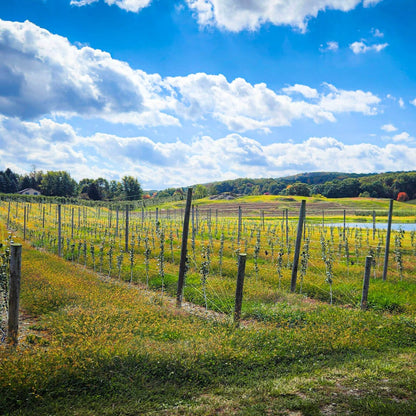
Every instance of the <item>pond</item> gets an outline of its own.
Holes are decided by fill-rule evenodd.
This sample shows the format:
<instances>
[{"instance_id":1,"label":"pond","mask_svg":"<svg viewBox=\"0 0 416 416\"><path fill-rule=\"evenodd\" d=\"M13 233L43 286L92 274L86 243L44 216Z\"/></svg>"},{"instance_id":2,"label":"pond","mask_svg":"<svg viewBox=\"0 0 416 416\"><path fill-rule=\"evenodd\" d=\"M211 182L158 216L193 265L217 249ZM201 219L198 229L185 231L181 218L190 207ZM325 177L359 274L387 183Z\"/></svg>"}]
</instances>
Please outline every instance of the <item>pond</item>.
<instances>
[{"instance_id":1,"label":"pond","mask_svg":"<svg viewBox=\"0 0 416 416\"><path fill-rule=\"evenodd\" d=\"M416 231L416 223L392 223L391 229L397 231L401 229L405 231ZM352 223L348 221L345 225L349 228L354 228L373 229L373 223L368 223L356 222ZM325 223L325 227L343 227L345 223ZM387 229L387 223L376 222L376 229Z\"/></svg>"}]
</instances>

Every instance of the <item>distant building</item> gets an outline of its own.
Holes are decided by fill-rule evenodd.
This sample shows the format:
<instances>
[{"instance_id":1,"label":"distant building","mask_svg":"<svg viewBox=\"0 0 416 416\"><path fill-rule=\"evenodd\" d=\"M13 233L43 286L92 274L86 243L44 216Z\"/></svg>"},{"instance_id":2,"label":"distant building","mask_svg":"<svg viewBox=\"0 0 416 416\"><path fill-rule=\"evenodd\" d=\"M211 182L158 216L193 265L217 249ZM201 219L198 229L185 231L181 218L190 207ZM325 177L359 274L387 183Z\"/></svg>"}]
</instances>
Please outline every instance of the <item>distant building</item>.
<instances>
[{"instance_id":1,"label":"distant building","mask_svg":"<svg viewBox=\"0 0 416 416\"><path fill-rule=\"evenodd\" d=\"M18 194L27 195L41 195L40 191L37 190L32 188L26 188L18 192Z\"/></svg>"}]
</instances>

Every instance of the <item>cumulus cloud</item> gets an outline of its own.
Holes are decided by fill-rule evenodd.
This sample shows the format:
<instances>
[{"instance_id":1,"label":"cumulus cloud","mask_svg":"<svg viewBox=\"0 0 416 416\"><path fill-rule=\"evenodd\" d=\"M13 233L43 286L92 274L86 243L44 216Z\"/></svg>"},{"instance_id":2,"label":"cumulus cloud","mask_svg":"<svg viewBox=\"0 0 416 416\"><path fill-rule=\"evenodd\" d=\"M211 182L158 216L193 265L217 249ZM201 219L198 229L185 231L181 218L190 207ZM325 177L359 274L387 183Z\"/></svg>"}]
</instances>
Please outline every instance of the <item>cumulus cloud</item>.
<instances>
[{"instance_id":1,"label":"cumulus cloud","mask_svg":"<svg viewBox=\"0 0 416 416\"><path fill-rule=\"evenodd\" d=\"M411 99L410 104L412 104L414 106L416 106L416 98L412 100Z\"/></svg>"},{"instance_id":2,"label":"cumulus cloud","mask_svg":"<svg viewBox=\"0 0 416 416\"><path fill-rule=\"evenodd\" d=\"M152 0L104 0L105 3L109 5L115 5L124 10L137 13L142 9L150 5ZM76 6L83 6L92 4L97 2L100 0L71 0L69 4Z\"/></svg>"},{"instance_id":3,"label":"cumulus cloud","mask_svg":"<svg viewBox=\"0 0 416 416\"><path fill-rule=\"evenodd\" d=\"M280 92L269 89L265 83L251 84L240 77L229 82L224 75L211 75L203 73L191 74L181 77L168 77L164 79L159 75L132 69L127 63L114 59L108 53L88 47L76 47L65 38L55 35L29 22L17 23L0 21L0 114L30 120L51 115L59 115L69 119L74 116L103 119L113 123L131 124L141 127L182 125L182 121L191 120L205 123L209 118L224 125L231 131L242 132L254 130L269 132L272 127L287 126L297 119L310 119L315 122L336 121L335 114L343 112L360 112L367 115L377 114L380 99L370 92L340 90L326 83L321 91L301 84L286 87Z\"/></svg>"},{"instance_id":4,"label":"cumulus cloud","mask_svg":"<svg viewBox=\"0 0 416 416\"><path fill-rule=\"evenodd\" d=\"M413 170L416 150L413 146L414 140L408 133L404 132L396 136L385 146L364 143L348 145L332 137L312 137L300 143L280 143L264 144L247 136L234 133L216 139L208 136L201 135L188 142L179 139L165 143L146 137L123 137L101 133L97 133L90 136L79 136L71 126L46 119L35 122L22 121L14 118L0 117L0 164L4 166L13 166L19 171L28 171L33 164L43 170L67 170L78 180L87 177L105 177L111 179L118 179L127 173L138 178L145 188L152 189L194 184L240 177L276 177L306 171L335 171L362 172L393 171L397 169L397 159L401 160L401 170Z\"/></svg>"},{"instance_id":5,"label":"cumulus cloud","mask_svg":"<svg viewBox=\"0 0 416 416\"><path fill-rule=\"evenodd\" d=\"M67 39L49 32L27 21L23 23L0 21L0 113L9 116L16 116L25 119L31 119L53 113L67 116L78 115L85 117L101 117L117 122L129 122L139 125L179 124L178 120L164 112L170 107L169 98L163 95L163 83L159 75L151 75L139 70L134 70L126 63L113 59L109 53L87 47L79 48L70 44Z\"/></svg>"},{"instance_id":6,"label":"cumulus cloud","mask_svg":"<svg viewBox=\"0 0 416 416\"><path fill-rule=\"evenodd\" d=\"M287 25L298 28L302 32L306 31L308 20L317 16L319 12L331 9L346 12L351 10L361 3L366 7L377 4L380 0L330 0L259 0L255 1L239 0L186 0L189 7L194 11L201 26L216 26L221 29L236 32L243 30L256 30L262 25L266 23L270 23L274 25Z\"/></svg>"},{"instance_id":7,"label":"cumulus cloud","mask_svg":"<svg viewBox=\"0 0 416 416\"><path fill-rule=\"evenodd\" d=\"M329 88L330 92L322 96L320 103L320 107L324 110L334 113L351 112L359 112L368 115L373 115L377 114L377 105L381 102L380 98L374 95L370 92L365 92L361 90L352 91L346 90L340 90L330 84L324 84Z\"/></svg>"},{"instance_id":8,"label":"cumulus cloud","mask_svg":"<svg viewBox=\"0 0 416 416\"><path fill-rule=\"evenodd\" d=\"M411 137L409 133L407 132L403 132L399 134L393 136L392 139L395 142L412 142L414 141L414 137Z\"/></svg>"},{"instance_id":9,"label":"cumulus cloud","mask_svg":"<svg viewBox=\"0 0 416 416\"><path fill-rule=\"evenodd\" d=\"M397 128L392 124L386 124L382 126L381 129L387 132L392 132L397 131Z\"/></svg>"},{"instance_id":10,"label":"cumulus cloud","mask_svg":"<svg viewBox=\"0 0 416 416\"><path fill-rule=\"evenodd\" d=\"M384 49L388 46L388 43L378 44L368 45L363 41L358 41L351 44L350 43L350 48L353 52L355 54L361 54L366 53L371 51L375 52L379 52Z\"/></svg>"},{"instance_id":11,"label":"cumulus cloud","mask_svg":"<svg viewBox=\"0 0 416 416\"><path fill-rule=\"evenodd\" d=\"M287 126L297 119L308 118L315 122L330 121L335 122L335 113L350 112L360 112L367 115L373 115L377 113L377 109L380 99L370 92L340 90L330 84L324 84L323 92L319 93L316 89L303 85L298 84L282 89L287 94L280 94L270 89L263 83L252 85L243 79L238 78L229 83L223 75L210 75L203 73L189 75L185 77L167 77L166 82L173 88L176 101L176 114L182 114L191 119L197 119L209 115L226 125L231 130L242 132L250 130L261 129L266 131L272 127ZM300 94L304 99L295 99L290 96L295 93Z\"/></svg>"},{"instance_id":12,"label":"cumulus cloud","mask_svg":"<svg viewBox=\"0 0 416 416\"><path fill-rule=\"evenodd\" d=\"M74 149L73 147L77 137L75 132L71 126L65 123L60 124L48 119L42 119L37 122L25 122L15 118L0 117L0 147L4 149L0 159L2 165L7 166L10 160L24 168L33 164L42 166L46 169L51 169L58 170L60 160L63 165L69 166L80 163L87 163L87 160L83 153Z\"/></svg>"},{"instance_id":13,"label":"cumulus cloud","mask_svg":"<svg viewBox=\"0 0 416 416\"><path fill-rule=\"evenodd\" d=\"M299 84L295 84L295 85L285 88L281 90L287 94L298 93L302 95L307 98L315 98L319 96L318 91L308 86Z\"/></svg>"}]
</instances>

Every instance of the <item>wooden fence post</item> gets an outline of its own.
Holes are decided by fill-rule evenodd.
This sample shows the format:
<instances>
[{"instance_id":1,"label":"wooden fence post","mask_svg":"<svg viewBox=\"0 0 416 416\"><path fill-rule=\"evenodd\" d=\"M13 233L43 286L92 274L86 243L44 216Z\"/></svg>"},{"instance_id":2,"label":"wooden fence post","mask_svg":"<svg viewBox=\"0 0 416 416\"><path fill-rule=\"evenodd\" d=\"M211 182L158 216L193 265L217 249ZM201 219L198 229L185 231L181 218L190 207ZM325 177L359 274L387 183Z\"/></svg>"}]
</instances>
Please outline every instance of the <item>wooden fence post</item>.
<instances>
[{"instance_id":1,"label":"wooden fence post","mask_svg":"<svg viewBox=\"0 0 416 416\"><path fill-rule=\"evenodd\" d=\"M345 241L346 235L346 211L344 208L343 213L343 241Z\"/></svg>"},{"instance_id":2,"label":"wooden fence post","mask_svg":"<svg viewBox=\"0 0 416 416\"><path fill-rule=\"evenodd\" d=\"M383 275L382 276L383 281L386 281L387 277L387 273L389 254L390 241L391 231L392 218L393 210L393 200L390 200L389 211L388 218L388 222L386 238L385 254L384 259Z\"/></svg>"},{"instance_id":3,"label":"wooden fence post","mask_svg":"<svg viewBox=\"0 0 416 416\"><path fill-rule=\"evenodd\" d=\"M125 222L125 250L126 254L128 252L129 236L129 207L130 206L126 205L126 212L125 217L126 215Z\"/></svg>"},{"instance_id":4,"label":"wooden fence post","mask_svg":"<svg viewBox=\"0 0 416 416\"><path fill-rule=\"evenodd\" d=\"M362 293L361 308L363 310L367 309L367 303L369 287L370 277L372 258L372 256L367 256L366 258L365 265L365 269L363 285Z\"/></svg>"},{"instance_id":5,"label":"wooden fence post","mask_svg":"<svg viewBox=\"0 0 416 416\"><path fill-rule=\"evenodd\" d=\"M289 232L288 215L288 208L286 208L285 213L286 230L286 246L290 245L289 244Z\"/></svg>"},{"instance_id":6,"label":"wooden fence post","mask_svg":"<svg viewBox=\"0 0 416 416\"><path fill-rule=\"evenodd\" d=\"M71 214L71 239L75 238L74 237L74 207L72 207Z\"/></svg>"},{"instance_id":7,"label":"wooden fence post","mask_svg":"<svg viewBox=\"0 0 416 416\"><path fill-rule=\"evenodd\" d=\"M302 200L300 209L296 241L294 259L292 269L291 288L291 292L295 292L296 288L297 273L299 260L301 242L302 238L303 222L304 222L306 207L306 200Z\"/></svg>"},{"instance_id":8,"label":"wooden fence post","mask_svg":"<svg viewBox=\"0 0 416 416\"><path fill-rule=\"evenodd\" d=\"M61 204L58 204L57 209L58 207L58 256L61 257L61 225L62 227L61 218Z\"/></svg>"},{"instance_id":9,"label":"wooden fence post","mask_svg":"<svg viewBox=\"0 0 416 416\"><path fill-rule=\"evenodd\" d=\"M10 214L11 203L9 199L8 206L7 221L7 222L6 228L8 229L9 228Z\"/></svg>"},{"instance_id":10,"label":"wooden fence post","mask_svg":"<svg viewBox=\"0 0 416 416\"><path fill-rule=\"evenodd\" d=\"M116 209L116 224L115 237L118 237L119 220L119 206L117 206Z\"/></svg>"},{"instance_id":11,"label":"wooden fence post","mask_svg":"<svg viewBox=\"0 0 416 416\"><path fill-rule=\"evenodd\" d=\"M237 238L237 244L239 247L240 243L241 236L242 224L242 209L240 205L238 208L238 221Z\"/></svg>"},{"instance_id":12,"label":"wooden fence post","mask_svg":"<svg viewBox=\"0 0 416 416\"><path fill-rule=\"evenodd\" d=\"M179 272L177 290L176 301L176 305L179 309L182 303L183 289L185 278L186 267L187 255L187 244L189 228L189 223L191 207L192 197L192 188L188 188L186 204L184 219L183 227L181 252Z\"/></svg>"},{"instance_id":13,"label":"wooden fence post","mask_svg":"<svg viewBox=\"0 0 416 416\"><path fill-rule=\"evenodd\" d=\"M22 244L11 243L10 269L9 292L8 326L8 332L7 334L8 342L16 346L18 342L19 311L20 292L21 270L21 262Z\"/></svg>"},{"instance_id":14,"label":"wooden fence post","mask_svg":"<svg viewBox=\"0 0 416 416\"><path fill-rule=\"evenodd\" d=\"M243 289L245 273L246 258L246 254L239 254L238 265L237 283L236 287L235 298L234 321L235 326L239 328L241 312L242 307Z\"/></svg>"},{"instance_id":15,"label":"wooden fence post","mask_svg":"<svg viewBox=\"0 0 416 416\"><path fill-rule=\"evenodd\" d=\"M26 221L27 217L26 212L27 208L25 204L24 209L24 217L23 234L23 239L25 242L26 238Z\"/></svg>"}]
</instances>

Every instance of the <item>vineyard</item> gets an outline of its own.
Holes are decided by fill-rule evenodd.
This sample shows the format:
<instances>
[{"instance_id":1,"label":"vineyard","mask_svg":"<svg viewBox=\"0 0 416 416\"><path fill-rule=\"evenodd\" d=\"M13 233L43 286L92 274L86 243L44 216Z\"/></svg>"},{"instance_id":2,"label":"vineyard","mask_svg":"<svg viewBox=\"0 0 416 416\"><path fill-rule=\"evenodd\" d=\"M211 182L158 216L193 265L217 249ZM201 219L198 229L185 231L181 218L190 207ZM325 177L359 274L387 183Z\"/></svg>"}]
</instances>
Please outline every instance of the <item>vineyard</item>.
<instances>
[{"instance_id":1,"label":"vineyard","mask_svg":"<svg viewBox=\"0 0 416 416\"><path fill-rule=\"evenodd\" d=\"M399 226L392 229L387 269L385 263L387 233L379 221L387 222L388 202L376 209L359 210L343 209L309 210L307 200L305 220L300 231L298 227L300 199L293 199L292 206L276 203L272 210L263 205L257 210L237 202L223 210L221 204L208 204L204 201L193 206L191 212L183 298L188 310L207 321L210 328L198 329L210 347L200 347L201 339L193 340L201 365L209 380L219 377L210 365L219 366L224 376L236 377L237 366L245 373L251 368L270 366L270 370L292 360L317 361L343 351L371 350L381 351L398 347L413 348L415 340L416 292L416 228L406 231ZM34 263L25 266L31 270L45 252L55 254L47 262L54 263L60 256L70 268L76 267L79 273L95 273L114 292L110 296L114 305L120 305L111 313L105 308L101 311L112 325L118 325L110 315L118 316L120 327L125 318L119 316L123 308L116 294L124 284L129 296L139 288L151 302L151 308L163 306L176 295L184 216L184 201L171 205L148 208L144 206L91 206L39 201L9 201L5 198L0 204L1 241L16 240L29 243L37 254L30 254ZM100 295L90 295L78 276L71 282L58 281L56 289L38 276L23 300L34 315L62 311L75 318L74 309L65 309L79 298ZM186 372L197 363L190 364L182 344L195 329L186 329L190 318L170 311L175 318L175 323L167 323L168 327L151 331L163 331L153 339L173 343L184 355L185 364L163 362L162 368L174 368L172 382L181 384L177 366L184 366ZM232 335L230 324L234 307L238 261L241 253L247 253L242 311L242 328ZM371 256L371 276L366 313L360 310L365 265L367 256ZM394 212L400 213L399 222L415 223L411 205L394 203ZM296 240L301 235L296 287L291 290ZM105 328L104 317L86 315L80 310L81 319L87 319L86 328L92 331L91 336L100 337L88 324L89 320ZM207 361L206 348L214 348L215 342L224 349L212 362ZM403 393L408 399L403 408L414 409L415 403L408 393ZM179 330L179 317L188 333L185 337ZM380 408L374 407L375 413L368 409L361 414L379 414ZM132 347L130 336L124 335L125 345ZM366 221L368 227L364 228L354 223ZM256 359L251 353L252 349L260 354ZM63 271L50 279L59 279ZM149 404L148 410L158 408ZM2 285L2 296L7 288Z\"/></svg>"},{"instance_id":2,"label":"vineyard","mask_svg":"<svg viewBox=\"0 0 416 416\"><path fill-rule=\"evenodd\" d=\"M126 207L113 209L98 207L2 201L0 213L10 229L39 249L44 249L110 277L137 284L171 295L175 295L182 237L183 209L147 210L143 208L129 212ZM272 308L281 293L290 290L294 250L298 223L296 217L289 217L288 209L283 209L279 217L265 217L263 209L259 211L258 218L244 218L244 210L235 205L234 217L224 217L221 209L196 207L192 211L186 279L184 296L186 300L221 313L230 314L233 308L235 283L239 253L247 253L246 284L244 294L245 318L257 317L261 319L268 304ZM303 230L296 292L310 298L318 299L332 304L354 306L359 306L366 255L372 257L372 278L368 307L372 309L413 313L416 306L414 267L416 256L416 229L407 232L400 228L392 232L386 282L382 281L387 233L374 222L371 228L349 227L347 223L336 226L325 224L325 214L318 224L315 217L308 221L307 214ZM331 220L327 210L327 222Z\"/></svg>"}]
</instances>

